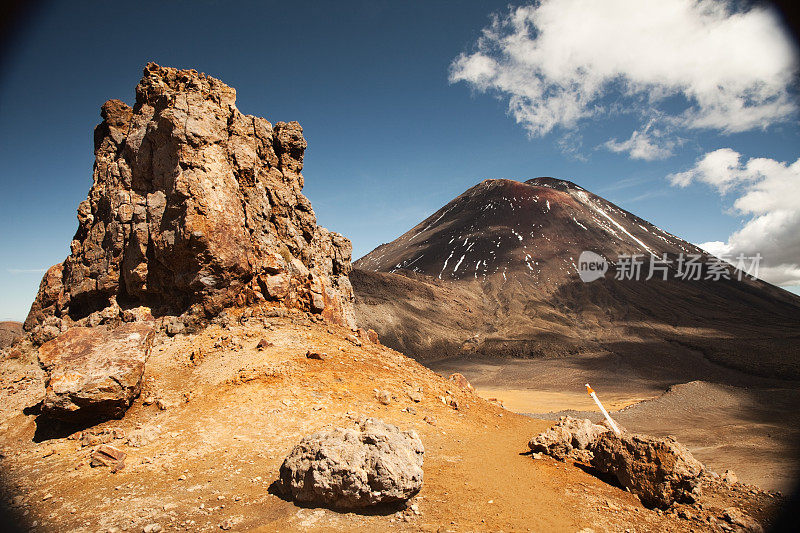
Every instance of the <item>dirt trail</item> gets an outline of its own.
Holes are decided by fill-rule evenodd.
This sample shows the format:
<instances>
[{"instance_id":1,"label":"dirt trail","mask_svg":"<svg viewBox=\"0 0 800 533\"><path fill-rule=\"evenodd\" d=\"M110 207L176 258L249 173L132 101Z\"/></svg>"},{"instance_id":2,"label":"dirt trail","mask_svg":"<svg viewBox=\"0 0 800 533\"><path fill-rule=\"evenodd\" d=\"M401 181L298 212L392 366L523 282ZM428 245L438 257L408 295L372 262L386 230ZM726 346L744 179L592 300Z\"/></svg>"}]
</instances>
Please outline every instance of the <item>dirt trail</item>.
<instances>
[{"instance_id":1,"label":"dirt trail","mask_svg":"<svg viewBox=\"0 0 800 533\"><path fill-rule=\"evenodd\" d=\"M697 380L686 383L656 371L649 375L644 365L626 367L616 364L597 364L604 359L578 356L558 359L488 359L460 360L456 358L432 363L431 367L442 375L460 371L472 382L482 397L499 399L507 409L534 417L554 420L564 414L601 420L602 416L594 403L586 393L583 384L590 381L606 407L618 421L632 431L662 436L673 435L713 470L721 472L729 468L735 470L741 480L769 490L792 491L800 480L800 389L795 382L784 382L746 376L741 378L727 369L701 374L707 379L734 382L737 386Z\"/></svg>"},{"instance_id":2,"label":"dirt trail","mask_svg":"<svg viewBox=\"0 0 800 533\"><path fill-rule=\"evenodd\" d=\"M575 466L525 455L528 439L550 423L511 413L487 402L402 355L379 345L355 346L344 338L350 332L297 317L270 320L269 328L255 322L226 329L214 325L195 336L160 337L147 364L145 391L122 420L107 422L86 431L127 452L126 467L115 475L105 467L91 468L87 462L93 446L83 446L80 433L47 434L30 409L43 394L33 359L7 360L0 365L0 440L2 481L14 510L33 531L141 531L146 524L158 523L167 531L218 531L227 526L234 531L388 531L577 531L588 526L595 531L622 531L634 524L637 531L682 531L712 529L712 524L645 509L633 495L609 484ZM299 507L270 491L284 457L301 436L321 428L350 425L360 416L374 416L419 433L426 448L424 488L414 500L421 514L385 508L371 515ZM706 504L719 511L732 504L763 520L773 513L780 498L743 491ZM374 389L388 389L395 398L388 407L375 400ZM414 387L423 389L423 401L414 404L406 392ZM307 349L329 354L323 362L304 358ZM440 398L449 395L458 401L458 410L444 404ZM255 345L264 337L274 345L260 352ZM165 411L148 401L162 398ZM115 427L125 435L105 433Z\"/></svg>"}]
</instances>

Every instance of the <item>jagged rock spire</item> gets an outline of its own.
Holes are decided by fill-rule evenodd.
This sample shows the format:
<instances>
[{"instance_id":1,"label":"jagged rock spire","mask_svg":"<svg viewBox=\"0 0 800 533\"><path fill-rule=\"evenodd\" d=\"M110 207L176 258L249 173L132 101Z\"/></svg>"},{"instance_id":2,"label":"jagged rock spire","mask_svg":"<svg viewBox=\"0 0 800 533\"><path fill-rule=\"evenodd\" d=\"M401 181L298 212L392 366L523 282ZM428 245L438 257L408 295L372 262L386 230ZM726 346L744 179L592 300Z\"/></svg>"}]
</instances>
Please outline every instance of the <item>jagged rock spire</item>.
<instances>
[{"instance_id":1,"label":"jagged rock spire","mask_svg":"<svg viewBox=\"0 0 800 533\"><path fill-rule=\"evenodd\" d=\"M101 107L102 122L95 128L95 157L93 185L78 209L79 224L68 259L47 271L24 327L44 340L72 324L90 325L119 318L124 309L147 305L156 315L189 313L211 317L227 306L272 302L321 314L332 322L353 325L352 292L349 280L351 245L347 238L318 226L309 200L303 194L303 155L307 145L301 126L296 122L270 124L266 119L242 114L235 106L236 91L215 78L194 71L163 67L150 62L136 90L136 102L133 108L118 100L110 100Z\"/></svg>"}]
</instances>

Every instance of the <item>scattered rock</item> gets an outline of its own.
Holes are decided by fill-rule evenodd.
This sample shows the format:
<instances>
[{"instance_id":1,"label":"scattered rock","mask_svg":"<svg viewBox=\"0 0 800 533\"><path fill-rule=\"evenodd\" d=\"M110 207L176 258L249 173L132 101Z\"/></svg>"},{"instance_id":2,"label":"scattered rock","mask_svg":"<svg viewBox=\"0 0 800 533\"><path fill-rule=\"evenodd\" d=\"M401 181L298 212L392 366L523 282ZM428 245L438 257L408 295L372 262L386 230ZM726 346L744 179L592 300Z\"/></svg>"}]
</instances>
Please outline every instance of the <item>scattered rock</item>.
<instances>
[{"instance_id":1,"label":"scattered rock","mask_svg":"<svg viewBox=\"0 0 800 533\"><path fill-rule=\"evenodd\" d=\"M167 410L167 409L175 407L177 404L164 398L158 398L155 402L157 407L161 410Z\"/></svg>"},{"instance_id":2,"label":"scattered rock","mask_svg":"<svg viewBox=\"0 0 800 533\"><path fill-rule=\"evenodd\" d=\"M493 397L487 399L488 402L496 405L502 408L504 408L504 406L503 401L497 398Z\"/></svg>"},{"instance_id":3,"label":"scattered rock","mask_svg":"<svg viewBox=\"0 0 800 533\"><path fill-rule=\"evenodd\" d=\"M638 496L647 507L667 508L676 502L693 503L700 494L700 480L704 467L686 448L670 437L662 438L624 433L618 436L608 430L600 436L591 447L594 456L591 461L592 466L605 473L613 474L622 485Z\"/></svg>"},{"instance_id":4,"label":"scattered rock","mask_svg":"<svg viewBox=\"0 0 800 533\"><path fill-rule=\"evenodd\" d=\"M731 484L738 483L738 478L736 474L735 474L733 470L727 469L723 474L721 477L721 481Z\"/></svg>"},{"instance_id":5,"label":"scattered rock","mask_svg":"<svg viewBox=\"0 0 800 533\"><path fill-rule=\"evenodd\" d=\"M170 317L166 324L166 331L167 335L171 337L180 334L184 333L186 331L186 327L183 321L178 317Z\"/></svg>"},{"instance_id":6,"label":"scattered rock","mask_svg":"<svg viewBox=\"0 0 800 533\"><path fill-rule=\"evenodd\" d=\"M306 358L310 359L321 360L321 361L327 359L327 354L325 353L311 351L307 351L306 354Z\"/></svg>"},{"instance_id":7,"label":"scattered rock","mask_svg":"<svg viewBox=\"0 0 800 533\"><path fill-rule=\"evenodd\" d=\"M145 427L138 428L131 431L128 436L127 441L128 446L136 448L144 446L156 440L161 432L161 428L157 426L143 426Z\"/></svg>"},{"instance_id":8,"label":"scattered rock","mask_svg":"<svg viewBox=\"0 0 800 533\"><path fill-rule=\"evenodd\" d=\"M258 343L256 347L260 351L261 351L267 348L274 346L273 343L270 342L263 338L258 342Z\"/></svg>"},{"instance_id":9,"label":"scattered rock","mask_svg":"<svg viewBox=\"0 0 800 533\"><path fill-rule=\"evenodd\" d=\"M427 415L423 417L423 421L431 425L437 425L437 422L436 418L431 415Z\"/></svg>"},{"instance_id":10,"label":"scattered rock","mask_svg":"<svg viewBox=\"0 0 800 533\"><path fill-rule=\"evenodd\" d=\"M751 533L760 533L764 531L761 525L751 517L747 515L740 509L736 507L732 507L723 510L723 513L722 517L728 522L741 528L745 531Z\"/></svg>"},{"instance_id":11,"label":"scattered rock","mask_svg":"<svg viewBox=\"0 0 800 533\"><path fill-rule=\"evenodd\" d=\"M150 308L145 306L134 307L136 308L127 309L123 310L121 315L124 322L147 321L153 321L154 319Z\"/></svg>"},{"instance_id":12,"label":"scattered rock","mask_svg":"<svg viewBox=\"0 0 800 533\"><path fill-rule=\"evenodd\" d=\"M593 442L609 429L601 425L594 424L588 419L577 419L567 416L562 416L554 426L531 439L528 444L532 452L544 453L562 461L569 457L575 459L588 462L591 458L591 453L588 449Z\"/></svg>"},{"instance_id":13,"label":"scattered rock","mask_svg":"<svg viewBox=\"0 0 800 533\"><path fill-rule=\"evenodd\" d=\"M147 525L142 529L143 533L160 533L164 530L163 529L161 525L157 523L152 523Z\"/></svg>"},{"instance_id":14,"label":"scattered rock","mask_svg":"<svg viewBox=\"0 0 800 533\"><path fill-rule=\"evenodd\" d=\"M80 442L81 447L94 446L105 444L114 440L125 438L125 431L119 428L107 428L105 429L92 429L86 430L77 434L77 437Z\"/></svg>"},{"instance_id":15,"label":"scattered rock","mask_svg":"<svg viewBox=\"0 0 800 533\"><path fill-rule=\"evenodd\" d=\"M408 392L409 400L410 398L413 402L418 403L422 401L423 397L423 393L419 391L413 391L413 390Z\"/></svg>"},{"instance_id":16,"label":"scattered rock","mask_svg":"<svg viewBox=\"0 0 800 533\"><path fill-rule=\"evenodd\" d=\"M415 431L402 431L396 427L374 418L367 418L360 423L358 429L347 429L339 428L306 436L291 452L280 467L280 483L284 492L298 502L329 506L336 508L361 508L383 503L406 501L419 491L423 482L423 461L424 447Z\"/></svg>"},{"instance_id":17,"label":"scattered rock","mask_svg":"<svg viewBox=\"0 0 800 533\"><path fill-rule=\"evenodd\" d=\"M385 390L380 390L375 392L375 397L381 404L385 405L389 405L392 400L392 396L390 392Z\"/></svg>"},{"instance_id":18,"label":"scattered rock","mask_svg":"<svg viewBox=\"0 0 800 533\"><path fill-rule=\"evenodd\" d=\"M47 373L45 398L42 407L42 412L52 417L72 422L109 418L121 418L141 390L145 363L149 355L153 336L152 324L134 321L112 329L107 326L100 326L92 328L76 327L41 346L39 350L39 362Z\"/></svg>"},{"instance_id":19,"label":"scattered rock","mask_svg":"<svg viewBox=\"0 0 800 533\"><path fill-rule=\"evenodd\" d=\"M353 335L348 335L346 338L347 340L356 346L361 346L362 344L360 340L358 338Z\"/></svg>"},{"instance_id":20,"label":"scattered rock","mask_svg":"<svg viewBox=\"0 0 800 533\"><path fill-rule=\"evenodd\" d=\"M91 457L90 466L94 467L103 466L111 467L111 472L116 472L124 468L124 462L126 457L126 453L119 449L108 445L102 445L92 452Z\"/></svg>"}]
</instances>

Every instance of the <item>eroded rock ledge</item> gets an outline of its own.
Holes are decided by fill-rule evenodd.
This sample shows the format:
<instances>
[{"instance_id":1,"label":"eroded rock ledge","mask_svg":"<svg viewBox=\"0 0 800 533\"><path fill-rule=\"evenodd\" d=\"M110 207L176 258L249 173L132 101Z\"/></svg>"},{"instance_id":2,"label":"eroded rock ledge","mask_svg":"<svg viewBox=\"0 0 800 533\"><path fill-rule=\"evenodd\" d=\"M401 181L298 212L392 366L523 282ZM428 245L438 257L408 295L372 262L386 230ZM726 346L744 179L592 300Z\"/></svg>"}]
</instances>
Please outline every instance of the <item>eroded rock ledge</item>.
<instances>
[{"instance_id":1,"label":"eroded rock ledge","mask_svg":"<svg viewBox=\"0 0 800 533\"><path fill-rule=\"evenodd\" d=\"M303 194L303 157L307 144L298 122L270 124L266 119L242 114L235 106L236 91L215 78L194 71L163 67L149 63L137 88L134 108L118 100L110 100L101 107L102 122L95 128L95 159L92 188L78 209L79 227L71 243L71 253L63 263L51 267L45 275L24 326L38 345L74 325L89 326L120 321L127 309L127 318L188 314L195 317L211 317L230 306L273 305L297 308L324 316L330 322L354 326L352 289L348 279L352 246L347 238L318 226L309 200Z\"/></svg>"}]
</instances>

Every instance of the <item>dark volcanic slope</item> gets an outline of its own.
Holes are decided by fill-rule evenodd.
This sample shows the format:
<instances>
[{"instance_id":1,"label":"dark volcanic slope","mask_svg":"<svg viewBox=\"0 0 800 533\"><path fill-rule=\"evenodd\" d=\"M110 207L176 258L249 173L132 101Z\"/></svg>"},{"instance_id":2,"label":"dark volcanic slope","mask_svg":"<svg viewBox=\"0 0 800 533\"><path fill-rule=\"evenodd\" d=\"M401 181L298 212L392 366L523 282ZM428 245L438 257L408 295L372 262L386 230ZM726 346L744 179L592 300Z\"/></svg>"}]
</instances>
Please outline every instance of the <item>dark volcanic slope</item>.
<instances>
[{"instance_id":1,"label":"dark volcanic slope","mask_svg":"<svg viewBox=\"0 0 800 533\"><path fill-rule=\"evenodd\" d=\"M0 322L0 349L10 346L13 342L24 334L21 322L6 321L4 322Z\"/></svg>"},{"instance_id":2,"label":"dark volcanic slope","mask_svg":"<svg viewBox=\"0 0 800 533\"><path fill-rule=\"evenodd\" d=\"M619 254L704 253L700 249L568 181L549 178L535 178L524 183L511 180L486 180L473 187L394 241L380 246L356 262L356 268L382 272L407 269L444 279L485 278L494 274L522 273L540 285L560 284L568 273L577 273L576 260L583 250L592 250L612 260Z\"/></svg>"},{"instance_id":3,"label":"dark volcanic slope","mask_svg":"<svg viewBox=\"0 0 800 533\"><path fill-rule=\"evenodd\" d=\"M615 262L619 254L667 255L673 259L682 253L707 255L700 249L568 181L538 177L523 183L510 180L487 180L475 186L394 241L379 247L354 263L358 270L350 276L357 296L357 313L362 324L374 328L389 345L428 360L456 355L549 356L583 353L640 354L642 350L665 354L664 363L677 351L703 355L714 361L749 372L782 377L800 377L800 298L759 280L682 281L674 279L674 264L668 280L614 280L613 270L604 278L587 284L579 280L576 263L581 252L589 249Z\"/></svg>"}]
</instances>

